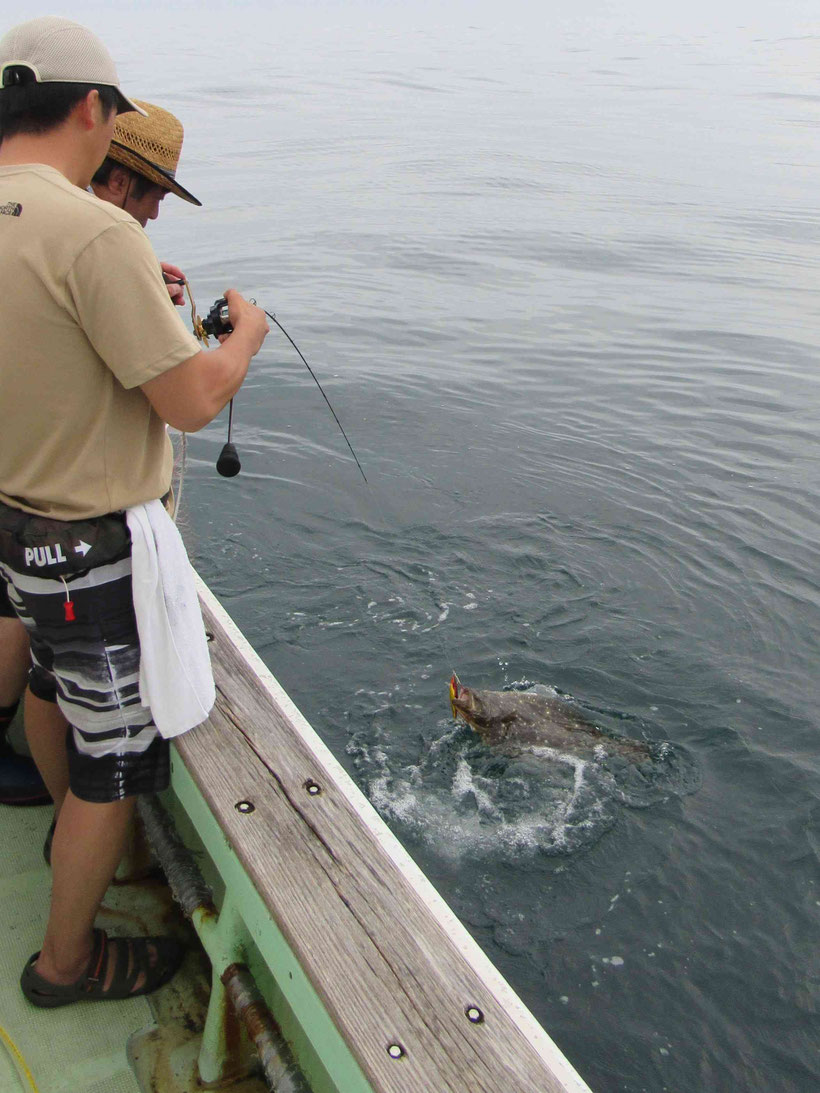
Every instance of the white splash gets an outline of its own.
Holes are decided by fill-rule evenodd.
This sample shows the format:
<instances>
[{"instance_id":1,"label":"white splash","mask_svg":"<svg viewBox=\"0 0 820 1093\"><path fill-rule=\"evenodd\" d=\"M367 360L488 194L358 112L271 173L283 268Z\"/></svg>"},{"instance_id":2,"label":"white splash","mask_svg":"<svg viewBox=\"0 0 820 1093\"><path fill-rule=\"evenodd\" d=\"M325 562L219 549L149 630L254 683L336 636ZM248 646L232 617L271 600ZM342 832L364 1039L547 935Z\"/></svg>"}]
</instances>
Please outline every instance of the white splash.
<instances>
[{"instance_id":1,"label":"white splash","mask_svg":"<svg viewBox=\"0 0 820 1093\"><path fill-rule=\"evenodd\" d=\"M493 854L513 855L526 851L568 852L587 841L606 819L603 804L587 783L589 761L548 748L533 749L536 761L531 768L499 776L485 776L471 767L469 752L453 755L452 749L461 731L457 726L431 743L428 751L419 764L394 773L389 768L389 757L381 747L372 745L363 749L369 772L367 790L371 801L381 815L411 829L415 835L448 857ZM540 761L571 769L571 780L552 784L545 778ZM430 771L448 764L456 761L448 786L430 785Z\"/></svg>"}]
</instances>

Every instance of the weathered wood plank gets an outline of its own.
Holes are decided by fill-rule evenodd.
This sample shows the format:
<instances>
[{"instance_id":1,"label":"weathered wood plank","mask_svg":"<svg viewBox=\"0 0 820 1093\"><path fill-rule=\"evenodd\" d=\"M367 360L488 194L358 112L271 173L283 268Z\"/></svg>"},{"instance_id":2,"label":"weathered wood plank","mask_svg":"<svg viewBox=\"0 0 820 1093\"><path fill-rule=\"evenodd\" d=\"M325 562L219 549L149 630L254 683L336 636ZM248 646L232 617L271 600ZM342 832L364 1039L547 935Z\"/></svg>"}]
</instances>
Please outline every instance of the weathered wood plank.
<instances>
[{"instance_id":1,"label":"weathered wood plank","mask_svg":"<svg viewBox=\"0 0 820 1093\"><path fill-rule=\"evenodd\" d=\"M212 650L218 696L216 709L206 724L179 739L177 748L242 864L262 896L369 1081L379 1093L567 1093L583 1093L587 1087L464 930L273 679L210 594L203 587L202 598L207 628L215 635ZM243 816L234 806L241 799L253 800L255 811ZM406 1054L396 1061L388 1054L388 1045L400 1043ZM478 1007L484 1018L478 1025L466 1017L468 1007Z\"/></svg>"}]
</instances>

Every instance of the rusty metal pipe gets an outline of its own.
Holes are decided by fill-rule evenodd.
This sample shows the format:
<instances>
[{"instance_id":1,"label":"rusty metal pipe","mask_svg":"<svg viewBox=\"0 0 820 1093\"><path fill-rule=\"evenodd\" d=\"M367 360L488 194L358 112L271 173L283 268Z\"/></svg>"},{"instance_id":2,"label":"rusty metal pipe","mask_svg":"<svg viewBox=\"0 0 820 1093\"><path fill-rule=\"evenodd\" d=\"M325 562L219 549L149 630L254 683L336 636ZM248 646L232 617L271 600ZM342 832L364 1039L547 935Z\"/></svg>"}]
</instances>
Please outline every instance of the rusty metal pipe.
<instances>
[{"instance_id":1,"label":"rusty metal pipe","mask_svg":"<svg viewBox=\"0 0 820 1093\"><path fill-rule=\"evenodd\" d=\"M300 1076L279 1027L261 995L251 974L246 965L232 964L222 973L221 980L236 1013L256 1047L268 1085L279 1093L295 1093L305 1086L299 1084Z\"/></svg>"},{"instance_id":2,"label":"rusty metal pipe","mask_svg":"<svg viewBox=\"0 0 820 1093\"><path fill-rule=\"evenodd\" d=\"M264 1075L271 1093L299 1093L309 1088L296 1064L276 1022L247 967L236 962L235 953L220 935L218 916L210 887L204 879L193 855L180 838L167 811L155 796L139 798L139 812L151 845L165 873L173 895L195 927L235 1013L257 1050ZM231 914L222 925L230 928Z\"/></svg>"},{"instance_id":3,"label":"rusty metal pipe","mask_svg":"<svg viewBox=\"0 0 820 1093\"><path fill-rule=\"evenodd\" d=\"M166 810L156 796L141 796L138 801L138 809L151 845L164 871L173 894L187 916L192 919L197 909L215 913L211 888L205 881L191 852L180 838Z\"/></svg>"}]
</instances>

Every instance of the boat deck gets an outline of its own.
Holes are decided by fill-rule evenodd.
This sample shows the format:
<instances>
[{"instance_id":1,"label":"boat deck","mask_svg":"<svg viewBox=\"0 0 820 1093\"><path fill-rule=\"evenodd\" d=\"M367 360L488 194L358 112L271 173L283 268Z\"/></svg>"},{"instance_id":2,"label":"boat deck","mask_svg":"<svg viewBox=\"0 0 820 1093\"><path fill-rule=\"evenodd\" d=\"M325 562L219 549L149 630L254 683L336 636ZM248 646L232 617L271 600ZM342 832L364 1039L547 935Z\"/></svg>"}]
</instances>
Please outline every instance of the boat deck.
<instances>
[{"instance_id":1,"label":"boat deck","mask_svg":"<svg viewBox=\"0 0 820 1093\"><path fill-rule=\"evenodd\" d=\"M80 1004L53 1010L38 1010L27 1003L17 985L26 958L40 946L49 905L50 871L42 858L42 847L51 818L51 808L0 808L0 915L5 939L0 949L0 1023L19 1049L40 1093L177 1093L201 1090L195 1071L210 986L210 968L195 943L183 968L171 983L151 997L101 1004ZM156 879L111 886L97 923L113 934L180 932L191 941L187 925L182 921L165 884ZM0 1093L31 1093L31 1084L24 1078L5 1044L0 1043ZM263 1093L264 1085L255 1079L231 1085L232 1093Z\"/></svg>"}]
</instances>

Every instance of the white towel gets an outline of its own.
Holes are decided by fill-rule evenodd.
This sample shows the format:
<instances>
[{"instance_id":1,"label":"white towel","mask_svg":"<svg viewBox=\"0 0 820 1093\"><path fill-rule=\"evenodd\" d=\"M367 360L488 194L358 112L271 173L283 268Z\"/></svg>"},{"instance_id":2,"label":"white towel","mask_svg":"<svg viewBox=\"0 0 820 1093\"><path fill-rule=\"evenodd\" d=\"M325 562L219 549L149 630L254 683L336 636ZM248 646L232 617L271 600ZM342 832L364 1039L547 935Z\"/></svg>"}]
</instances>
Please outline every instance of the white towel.
<instances>
[{"instance_id":1,"label":"white towel","mask_svg":"<svg viewBox=\"0 0 820 1093\"><path fill-rule=\"evenodd\" d=\"M206 637L192 570L181 536L161 501L155 500L125 510L132 541L132 578L134 603L141 650L140 673L140 696L142 705L150 707L155 723L162 737L174 737L203 722L207 717L215 701L215 690Z\"/></svg>"}]
</instances>

